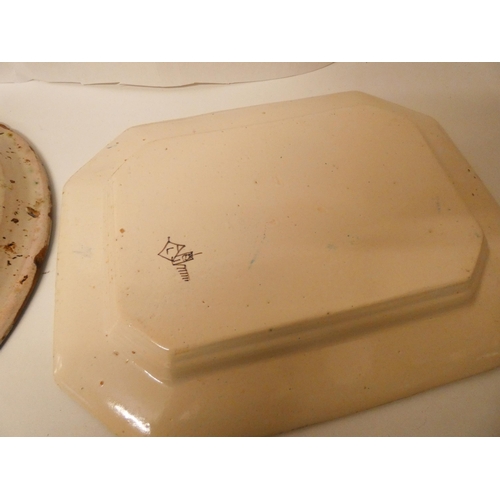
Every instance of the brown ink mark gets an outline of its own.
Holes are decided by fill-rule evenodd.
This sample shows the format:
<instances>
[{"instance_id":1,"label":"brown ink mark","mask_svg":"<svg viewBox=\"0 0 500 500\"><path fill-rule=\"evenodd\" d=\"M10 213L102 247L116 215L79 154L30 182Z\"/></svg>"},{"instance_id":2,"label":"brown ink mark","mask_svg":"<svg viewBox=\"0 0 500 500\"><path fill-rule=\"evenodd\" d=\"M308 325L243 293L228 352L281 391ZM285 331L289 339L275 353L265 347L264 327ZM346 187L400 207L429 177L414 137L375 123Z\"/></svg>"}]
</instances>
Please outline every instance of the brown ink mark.
<instances>
[{"instance_id":1,"label":"brown ink mark","mask_svg":"<svg viewBox=\"0 0 500 500\"><path fill-rule=\"evenodd\" d=\"M25 275L19 283L22 284L28 279L28 275Z\"/></svg>"},{"instance_id":2,"label":"brown ink mark","mask_svg":"<svg viewBox=\"0 0 500 500\"><path fill-rule=\"evenodd\" d=\"M172 242L168 236L168 241L158 255L163 258L170 261L172 264L178 271L184 281L190 281L190 277L187 268L186 263L193 260L195 255L201 254L201 252L195 253L193 251L183 252L185 245Z\"/></svg>"}]
</instances>

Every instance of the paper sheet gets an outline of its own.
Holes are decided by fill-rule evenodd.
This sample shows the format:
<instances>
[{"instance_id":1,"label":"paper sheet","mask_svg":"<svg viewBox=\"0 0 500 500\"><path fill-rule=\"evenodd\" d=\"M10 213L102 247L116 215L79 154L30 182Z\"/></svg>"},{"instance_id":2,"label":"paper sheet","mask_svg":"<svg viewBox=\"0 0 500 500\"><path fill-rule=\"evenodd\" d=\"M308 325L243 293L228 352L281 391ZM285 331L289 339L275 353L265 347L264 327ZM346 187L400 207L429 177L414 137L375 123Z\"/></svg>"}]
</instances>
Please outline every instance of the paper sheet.
<instances>
[{"instance_id":1,"label":"paper sheet","mask_svg":"<svg viewBox=\"0 0 500 500\"><path fill-rule=\"evenodd\" d=\"M17 83L35 80L50 82L69 82L87 84L117 84L162 87L175 87L207 83L224 84L268 80L288 77L315 71L331 63L169 63L57 63L0 63L0 83Z\"/></svg>"}]
</instances>

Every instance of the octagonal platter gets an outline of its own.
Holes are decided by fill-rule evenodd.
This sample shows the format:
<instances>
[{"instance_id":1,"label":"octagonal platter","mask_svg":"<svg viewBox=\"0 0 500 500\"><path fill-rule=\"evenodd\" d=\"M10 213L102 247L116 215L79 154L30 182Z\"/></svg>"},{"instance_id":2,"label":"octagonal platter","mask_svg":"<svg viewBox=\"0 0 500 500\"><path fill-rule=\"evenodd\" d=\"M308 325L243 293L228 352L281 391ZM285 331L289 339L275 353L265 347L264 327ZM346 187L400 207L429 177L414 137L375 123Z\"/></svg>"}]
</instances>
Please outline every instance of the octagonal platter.
<instances>
[{"instance_id":1,"label":"octagonal platter","mask_svg":"<svg viewBox=\"0 0 500 500\"><path fill-rule=\"evenodd\" d=\"M498 208L437 124L430 119L363 94L349 93L256 107L137 127L123 133L70 180L65 189L58 266L55 344L56 381L118 434L177 435L274 434L381 404L498 365L498 336L479 315L492 299L483 290L498 286L488 278L497 262ZM472 335L483 339L468 353ZM468 191L474 179L474 202Z\"/></svg>"}]
</instances>

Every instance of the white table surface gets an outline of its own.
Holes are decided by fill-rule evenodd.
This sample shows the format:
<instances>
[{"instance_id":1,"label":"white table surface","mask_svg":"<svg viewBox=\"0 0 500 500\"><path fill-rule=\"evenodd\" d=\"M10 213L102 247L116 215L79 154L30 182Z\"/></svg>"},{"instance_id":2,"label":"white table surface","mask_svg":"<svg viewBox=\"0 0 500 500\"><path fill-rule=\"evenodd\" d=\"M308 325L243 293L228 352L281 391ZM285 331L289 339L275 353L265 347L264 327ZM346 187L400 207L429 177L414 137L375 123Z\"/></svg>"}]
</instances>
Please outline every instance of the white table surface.
<instances>
[{"instance_id":1,"label":"white table surface","mask_svg":"<svg viewBox=\"0 0 500 500\"><path fill-rule=\"evenodd\" d=\"M37 151L49 172L55 205L53 238L44 274L34 296L15 330L0 352L0 436L107 436L109 431L55 385L52 374L52 340L59 209L63 187L68 178L120 133L131 126L228 109L352 90L360 90L430 115L439 121L496 199L500 203L500 64L406 64L336 63L318 71L300 76L263 82L228 85L200 85L167 89L105 85L89 86L32 82L16 84L0 84L0 121L23 135ZM480 375L345 418L295 431L289 435L342 436L426 436L465 435L500 436L500 368Z\"/></svg>"}]
</instances>

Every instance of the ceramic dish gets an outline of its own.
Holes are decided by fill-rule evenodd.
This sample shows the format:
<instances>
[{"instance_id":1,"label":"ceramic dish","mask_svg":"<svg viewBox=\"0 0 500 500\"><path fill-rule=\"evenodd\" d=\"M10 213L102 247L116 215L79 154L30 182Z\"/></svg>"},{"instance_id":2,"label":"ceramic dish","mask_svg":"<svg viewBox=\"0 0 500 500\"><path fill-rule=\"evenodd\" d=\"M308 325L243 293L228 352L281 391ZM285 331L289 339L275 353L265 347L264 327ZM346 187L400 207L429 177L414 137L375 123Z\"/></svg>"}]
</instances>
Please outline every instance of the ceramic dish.
<instances>
[{"instance_id":1,"label":"ceramic dish","mask_svg":"<svg viewBox=\"0 0 500 500\"><path fill-rule=\"evenodd\" d=\"M278 433L360 411L500 365L500 281L500 209L438 124L428 117L360 93L347 93L261 106L136 127L121 134L73 177L65 187L59 244L54 347L56 381L119 435L265 435Z\"/></svg>"},{"instance_id":2,"label":"ceramic dish","mask_svg":"<svg viewBox=\"0 0 500 500\"><path fill-rule=\"evenodd\" d=\"M6 340L29 297L36 283L49 241L51 228L51 198L47 176L43 166L34 151L19 134L0 124L0 274L0 345Z\"/></svg>"}]
</instances>

